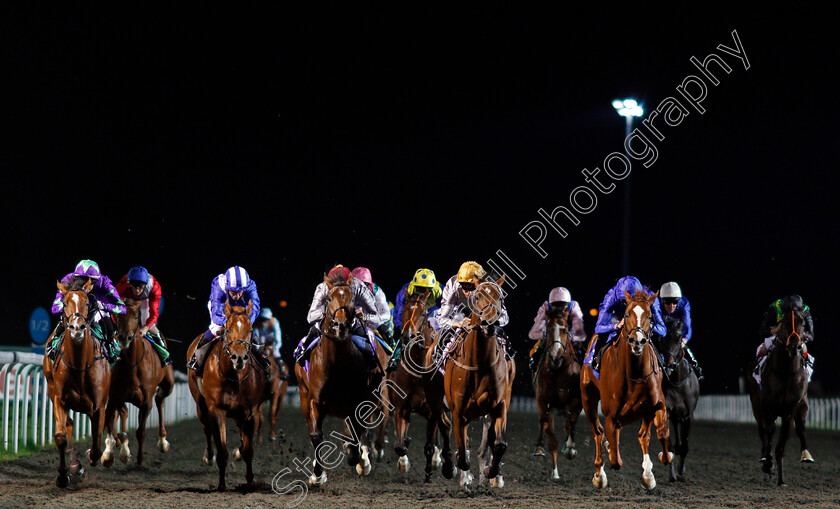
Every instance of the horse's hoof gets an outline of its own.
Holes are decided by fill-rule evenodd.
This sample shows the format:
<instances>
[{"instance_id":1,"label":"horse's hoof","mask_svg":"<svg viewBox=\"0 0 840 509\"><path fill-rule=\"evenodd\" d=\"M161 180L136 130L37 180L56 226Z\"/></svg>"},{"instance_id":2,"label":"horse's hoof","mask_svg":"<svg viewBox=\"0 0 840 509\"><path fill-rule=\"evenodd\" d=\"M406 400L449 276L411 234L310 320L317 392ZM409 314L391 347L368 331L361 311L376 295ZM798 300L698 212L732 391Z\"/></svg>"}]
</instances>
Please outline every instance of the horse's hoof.
<instances>
[{"instance_id":1,"label":"horse's hoof","mask_svg":"<svg viewBox=\"0 0 840 509\"><path fill-rule=\"evenodd\" d=\"M558 468L555 466L553 470L551 475L550 480L555 481L559 481L560 479Z\"/></svg>"},{"instance_id":2,"label":"horse's hoof","mask_svg":"<svg viewBox=\"0 0 840 509\"><path fill-rule=\"evenodd\" d=\"M401 456L398 461L398 471L402 473L405 473L409 471L410 467L410 462L408 457L406 456Z\"/></svg>"},{"instance_id":3,"label":"horse's hoof","mask_svg":"<svg viewBox=\"0 0 840 509\"><path fill-rule=\"evenodd\" d=\"M127 464L130 460L132 455L131 454L130 450L128 448L127 443L123 442L125 443L121 449L120 456L120 461L125 464Z\"/></svg>"},{"instance_id":4,"label":"horse's hoof","mask_svg":"<svg viewBox=\"0 0 840 509\"><path fill-rule=\"evenodd\" d=\"M277 440L277 439L276 435L270 435L268 440L273 442Z\"/></svg>"},{"instance_id":5,"label":"horse's hoof","mask_svg":"<svg viewBox=\"0 0 840 509\"><path fill-rule=\"evenodd\" d=\"M56 486L59 488L63 489L68 487L70 483L70 476L66 473L62 474L59 474L56 479Z\"/></svg>"},{"instance_id":6,"label":"horse's hoof","mask_svg":"<svg viewBox=\"0 0 840 509\"><path fill-rule=\"evenodd\" d=\"M448 461L444 461L441 472L444 478L450 480L454 477L456 470L454 463L450 460Z\"/></svg>"},{"instance_id":7,"label":"horse's hoof","mask_svg":"<svg viewBox=\"0 0 840 509\"><path fill-rule=\"evenodd\" d=\"M441 467L443 461L441 457L441 450L435 445L431 465L433 469L437 469Z\"/></svg>"},{"instance_id":8,"label":"horse's hoof","mask_svg":"<svg viewBox=\"0 0 840 509\"><path fill-rule=\"evenodd\" d=\"M648 477L643 475L642 481L642 485L648 490L652 490L656 487L656 483L655 479L653 475L651 475Z\"/></svg>"},{"instance_id":9,"label":"horse's hoof","mask_svg":"<svg viewBox=\"0 0 840 509\"><path fill-rule=\"evenodd\" d=\"M79 475L79 472L83 470L81 462L77 461L75 461L70 463L69 468L69 474L73 476Z\"/></svg>"},{"instance_id":10,"label":"horse's hoof","mask_svg":"<svg viewBox=\"0 0 840 509\"><path fill-rule=\"evenodd\" d=\"M202 459L205 464L211 466L215 464L216 457L215 455L211 457L213 458L209 458L206 456L205 455Z\"/></svg>"},{"instance_id":11,"label":"horse's hoof","mask_svg":"<svg viewBox=\"0 0 840 509\"><path fill-rule=\"evenodd\" d=\"M800 461L803 463L814 463L815 461L807 449L802 451Z\"/></svg>"},{"instance_id":12,"label":"horse's hoof","mask_svg":"<svg viewBox=\"0 0 840 509\"><path fill-rule=\"evenodd\" d=\"M234 460L237 461L241 461L243 458L239 448L236 448L234 452Z\"/></svg>"},{"instance_id":13,"label":"horse's hoof","mask_svg":"<svg viewBox=\"0 0 840 509\"><path fill-rule=\"evenodd\" d=\"M217 489L218 492L225 492L226 490L226 484L222 483L220 483Z\"/></svg>"},{"instance_id":14,"label":"horse's hoof","mask_svg":"<svg viewBox=\"0 0 840 509\"><path fill-rule=\"evenodd\" d=\"M367 475L369 474L371 470L371 466L369 462L367 462L363 465L362 461L356 465L356 470L359 476L360 475Z\"/></svg>"},{"instance_id":15,"label":"horse's hoof","mask_svg":"<svg viewBox=\"0 0 840 509\"><path fill-rule=\"evenodd\" d=\"M534 450L532 454L532 456L546 456L546 453L543 447L539 446L537 446Z\"/></svg>"},{"instance_id":16,"label":"horse's hoof","mask_svg":"<svg viewBox=\"0 0 840 509\"><path fill-rule=\"evenodd\" d=\"M110 468L114 463L114 458L111 454L106 458L104 453L103 452L103 456L101 459L102 465L107 468Z\"/></svg>"},{"instance_id":17,"label":"horse's hoof","mask_svg":"<svg viewBox=\"0 0 840 509\"><path fill-rule=\"evenodd\" d=\"M765 457L767 458L762 458L762 471L767 474L771 474L772 470L772 457Z\"/></svg>"},{"instance_id":18,"label":"horse's hoof","mask_svg":"<svg viewBox=\"0 0 840 509\"><path fill-rule=\"evenodd\" d=\"M490 479L490 486L496 488L503 488L505 484L504 480L502 475L499 475L494 478Z\"/></svg>"},{"instance_id":19,"label":"horse's hoof","mask_svg":"<svg viewBox=\"0 0 840 509\"><path fill-rule=\"evenodd\" d=\"M659 461L663 464L670 464L672 461L674 456L673 452L668 452L669 455L667 463L663 458L664 457L662 452L661 451L658 455Z\"/></svg>"},{"instance_id":20,"label":"horse's hoof","mask_svg":"<svg viewBox=\"0 0 840 509\"><path fill-rule=\"evenodd\" d=\"M384 458L384 448L380 448L375 451L375 458L378 462L383 460Z\"/></svg>"},{"instance_id":21,"label":"horse's hoof","mask_svg":"<svg viewBox=\"0 0 840 509\"><path fill-rule=\"evenodd\" d=\"M576 458L577 454L577 452L576 448L572 447L573 448L568 448L564 446L562 451L564 455L567 459L572 460Z\"/></svg>"},{"instance_id":22,"label":"horse's hoof","mask_svg":"<svg viewBox=\"0 0 840 509\"><path fill-rule=\"evenodd\" d=\"M594 486L597 488L602 489L607 487L608 483L607 477L605 472L603 466L601 466L594 476L592 481Z\"/></svg>"},{"instance_id":23,"label":"horse's hoof","mask_svg":"<svg viewBox=\"0 0 840 509\"><path fill-rule=\"evenodd\" d=\"M469 488L473 482L474 478L470 471L466 470L461 470L461 476L459 484L461 488Z\"/></svg>"},{"instance_id":24,"label":"horse's hoof","mask_svg":"<svg viewBox=\"0 0 840 509\"><path fill-rule=\"evenodd\" d=\"M314 474L310 476L309 480L309 484L313 486L318 486L323 484L327 482L327 477L326 472L322 472L321 476L319 477L315 476Z\"/></svg>"},{"instance_id":25,"label":"horse's hoof","mask_svg":"<svg viewBox=\"0 0 840 509\"><path fill-rule=\"evenodd\" d=\"M170 443L167 441L165 437L160 437L157 446L159 451L163 453L167 453L169 451L170 447Z\"/></svg>"}]
</instances>

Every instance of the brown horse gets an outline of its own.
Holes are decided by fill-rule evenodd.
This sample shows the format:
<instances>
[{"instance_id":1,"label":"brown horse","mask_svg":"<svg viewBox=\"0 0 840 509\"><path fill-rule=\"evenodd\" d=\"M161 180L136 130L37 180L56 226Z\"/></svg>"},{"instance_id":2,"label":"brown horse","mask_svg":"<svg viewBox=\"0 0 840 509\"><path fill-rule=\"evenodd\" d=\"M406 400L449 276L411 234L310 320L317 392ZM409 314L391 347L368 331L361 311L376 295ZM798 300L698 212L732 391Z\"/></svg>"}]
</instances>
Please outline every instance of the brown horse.
<instances>
[{"instance_id":1,"label":"brown horse","mask_svg":"<svg viewBox=\"0 0 840 509\"><path fill-rule=\"evenodd\" d=\"M607 487L607 477L603 467L602 444L605 434L598 415L598 405L599 399L605 423L610 465L614 469L620 469L623 465L619 449L619 436L622 426L640 419L641 423L638 439L643 455L643 470L642 483L649 490L654 488L656 483L648 453L651 423L655 424L663 452L658 457L663 464L670 464L673 455L668 450L669 434L665 398L662 388L662 374L655 350L650 343L652 310L651 306L659 292L650 297L643 291L638 291L634 297L625 291L625 296L628 303L623 320L624 325L619 335L602 353L600 380L588 363L581 372L581 392L584 410L590 422L596 449L594 485L599 488ZM596 340L594 335L589 346Z\"/></svg>"},{"instance_id":2,"label":"brown horse","mask_svg":"<svg viewBox=\"0 0 840 509\"><path fill-rule=\"evenodd\" d=\"M567 459L574 459L577 454L575 446L575 427L582 408L580 389L580 366L572 344L566 320L562 317L547 317L545 344L545 353L532 380L540 417L540 433L535 455L542 449L543 435L547 436L553 464L551 480L560 480L557 464L558 444L554 431L554 411L563 409L566 417L565 426L566 440L561 450Z\"/></svg>"},{"instance_id":3,"label":"brown horse","mask_svg":"<svg viewBox=\"0 0 840 509\"><path fill-rule=\"evenodd\" d=\"M81 474L84 470L77 458L72 442L74 422L69 415L70 409L89 416L91 423L92 447L86 452L91 465L95 465L100 458L100 439L103 428L111 378L110 366L104 356L100 354L91 334L90 325L92 312L89 308L88 293L93 289L93 281L73 278L65 285L58 281L57 286L61 293L64 307L62 319L65 329L64 338L58 348L55 362L44 356L43 364L49 395L53 405L56 428L54 439L59 452L59 462L56 486L66 488L70 481L69 474ZM65 450L70 446L70 470L65 463Z\"/></svg>"},{"instance_id":4,"label":"brown horse","mask_svg":"<svg viewBox=\"0 0 840 509\"><path fill-rule=\"evenodd\" d=\"M430 481L432 470L441 466L441 454L434 442L439 428L443 439L444 477L452 479L454 466L451 453L449 436L451 424L446 415L447 409L443 399L444 393L443 377L433 375L437 370L435 365L431 370L426 368L426 355L433 346L434 329L429 322L426 307L426 300L432 290L418 288L415 294L407 297L401 316L403 326L400 339L404 342L402 358L396 369L389 375L389 379L405 392L405 397L399 394L394 394L391 401L395 408L393 413L395 430L395 452L399 455L398 468L399 472L409 472L410 465L407 454L408 441L407 436L411 413L417 413L427 420L425 453L426 461L426 482Z\"/></svg>"},{"instance_id":5,"label":"brown horse","mask_svg":"<svg viewBox=\"0 0 840 509\"><path fill-rule=\"evenodd\" d=\"M246 483L252 486L254 478L252 463L254 452L254 437L261 404L264 400L265 374L252 355L252 325L250 319L252 304L249 300L247 308L233 307L226 301L224 310L226 321L220 337L208 355L202 376L198 379L193 372L189 378L189 387L197 406L197 414L206 436L206 447L203 460L208 464L213 464L213 445L210 438L215 442L216 454L215 460L219 469L219 480L218 491L226 491L225 472L229 455L226 446L226 418L233 418L240 432L241 443L235 452L236 460L244 458L246 466ZM202 335L199 335L188 348L187 359L191 358Z\"/></svg>"},{"instance_id":6,"label":"brown horse","mask_svg":"<svg viewBox=\"0 0 840 509\"><path fill-rule=\"evenodd\" d=\"M805 421L809 407L807 397L808 376L804 356L806 350L803 342L804 318L802 312L797 306L784 314L775 338L776 343L767 356L761 376L761 386L750 375L746 378L754 416L758 425L759 433L762 443L762 470L771 475L773 459L771 450L776 418L781 417L780 436L775 448L776 462L778 476L777 485L783 485L783 463L786 444L793 426L800 440L801 452L800 462L810 463L814 461L807 448L805 425Z\"/></svg>"},{"instance_id":7,"label":"brown horse","mask_svg":"<svg viewBox=\"0 0 840 509\"><path fill-rule=\"evenodd\" d=\"M334 274L332 278L323 278L328 288L324 318L321 325L322 337L310 354L308 373L300 364L295 364L295 373L299 385L301 408L309 429L311 442L315 451L315 458L309 484L320 485L328 481L324 467L333 468L340 459L328 463L324 457L334 449L329 441L324 442L323 423L328 415L344 419L345 436L334 432L332 436L344 441L349 465L355 466L358 475L366 475L370 472L369 445L361 443L368 440L367 429L379 428L386 416L383 412L376 423L360 422L359 414L363 408L366 416L370 416L369 410L378 404L371 401L377 393L377 387L382 379L381 373L373 375L368 371L364 357L352 340L355 311L352 276L345 281L341 274Z\"/></svg>"},{"instance_id":8,"label":"brown horse","mask_svg":"<svg viewBox=\"0 0 840 509\"><path fill-rule=\"evenodd\" d=\"M497 282L482 282L470 296L471 317L461 336L453 339L448 348L449 356L446 365L444 384L446 399L452 411L452 423L457 449L457 464L461 471L460 486L468 489L473 479L467 454L467 431L469 423L484 416L490 416L485 424L480 457L485 460L485 448L492 448L492 454L487 465L482 465L480 481L488 478L493 486L503 487L504 482L500 472L501 459L507 447L506 427L513 380L515 376L515 365L512 360L506 360L505 352L496 337L494 324L498 321L501 312L502 286L506 277L502 276Z\"/></svg>"},{"instance_id":9,"label":"brown horse","mask_svg":"<svg viewBox=\"0 0 840 509\"><path fill-rule=\"evenodd\" d=\"M123 463L127 463L131 455L128 444L128 437L126 433L116 434L115 429L116 415L121 414L125 403L131 403L139 409L138 424L136 435L138 446L137 465L143 466L146 420L152 409L152 402L156 405L159 418L159 438L157 446L160 451L165 453L170 449L164 422L163 406L165 398L171 394L174 386L174 371L172 366L161 367L158 355L148 341L138 335L142 325L140 315L140 303L132 299L126 299L126 313L116 317L117 338L121 346L120 360L113 366L109 400L105 417L106 448L103 454L103 465L108 468L114 463L113 450L115 445L120 446L120 458Z\"/></svg>"},{"instance_id":10,"label":"brown horse","mask_svg":"<svg viewBox=\"0 0 840 509\"><path fill-rule=\"evenodd\" d=\"M276 425L288 388L288 380L281 378L281 375L288 374L288 367L281 359L278 364L273 355L273 345L266 345L266 354L271 365L271 380L266 386L266 391L265 400L270 402L269 415L270 426L269 431L269 441L277 441ZM262 406L261 405L258 419L256 435L258 444L262 442L261 432L263 420Z\"/></svg>"}]
</instances>

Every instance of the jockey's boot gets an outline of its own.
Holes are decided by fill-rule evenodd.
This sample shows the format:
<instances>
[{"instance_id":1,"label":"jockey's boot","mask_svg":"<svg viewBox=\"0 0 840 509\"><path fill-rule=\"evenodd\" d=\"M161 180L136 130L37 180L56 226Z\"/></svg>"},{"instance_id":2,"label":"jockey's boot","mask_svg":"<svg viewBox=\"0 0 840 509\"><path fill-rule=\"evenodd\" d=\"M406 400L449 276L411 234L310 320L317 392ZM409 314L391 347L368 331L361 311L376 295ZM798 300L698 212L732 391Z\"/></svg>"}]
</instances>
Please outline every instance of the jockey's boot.
<instances>
[{"instance_id":1,"label":"jockey's boot","mask_svg":"<svg viewBox=\"0 0 840 509\"><path fill-rule=\"evenodd\" d=\"M281 359L277 358L278 372L279 378L283 381L287 381L289 378L285 363L281 361Z\"/></svg>"},{"instance_id":2,"label":"jockey's boot","mask_svg":"<svg viewBox=\"0 0 840 509\"><path fill-rule=\"evenodd\" d=\"M299 350L298 354L296 358L296 362L303 367L305 364L305 362L308 358L309 353L308 351L309 347L315 339L321 335L320 330L316 324L312 324L308 333L304 340L303 344L299 346Z\"/></svg>"},{"instance_id":3,"label":"jockey's boot","mask_svg":"<svg viewBox=\"0 0 840 509\"><path fill-rule=\"evenodd\" d=\"M596 336L596 340L593 351L593 357L591 362L591 366L594 371L600 372L600 364L603 346L602 334L601 336L600 334Z\"/></svg>"},{"instance_id":4,"label":"jockey's boot","mask_svg":"<svg viewBox=\"0 0 840 509\"><path fill-rule=\"evenodd\" d=\"M209 330L207 330L199 341L190 360L187 365L188 369L193 370L196 376L201 376L206 359L207 356L212 348L215 339L215 335Z\"/></svg>"},{"instance_id":5,"label":"jockey's boot","mask_svg":"<svg viewBox=\"0 0 840 509\"><path fill-rule=\"evenodd\" d=\"M170 353L169 353L162 336L159 332L153 332L148 332L148 337L150 337L154 343L156 347L155 349L158 353L160 357L161 367L165 367L172 364Z\"/></svg>"},{"instance_id":6,"label":"jockey's boot","mask_svg":"<svg viewBox=\"0 0 840 509\"><path fill-rule=\"evenodd\" d=\"M272 377L271 363L263 350L257 344L251 343L251 350L252 354L264 372L266 376L266 382L270 381Z\"/></svg>"},{"instance_id":7,"label":"jockey's boot","mask_svg":"<svg viewBox=\"0 0 840 509\"><path fill-rule=\"evenodd\" d=\"M687 346L684 350L686 354L686 357L691 367L696 373L698 380L703 380L704 378L702 371L693 353Z\"/></svg>"}]
</instances>

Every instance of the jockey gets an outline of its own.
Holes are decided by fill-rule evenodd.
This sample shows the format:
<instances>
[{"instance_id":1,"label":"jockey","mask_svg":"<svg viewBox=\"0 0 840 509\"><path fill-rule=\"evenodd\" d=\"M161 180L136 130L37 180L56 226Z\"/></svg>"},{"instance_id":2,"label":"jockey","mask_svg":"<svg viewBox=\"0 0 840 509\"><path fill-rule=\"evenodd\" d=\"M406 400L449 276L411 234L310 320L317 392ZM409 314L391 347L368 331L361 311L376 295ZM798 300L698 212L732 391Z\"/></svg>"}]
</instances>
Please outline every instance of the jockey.
<instances>
[{"instance_id":1,"label":"jockey","mask_svg":"<svg viewBox=\"0 0 840 509\"><path fill-rule=\"evenodd\" d=\"M389 345L393 347L393 342L391 330L393 329L393 325L391 317L391 310L385 292L377 285L373 283L370 270L364 267L358 267L352 270L353 277L367 285L373 295L375 300L377 319L378 324L376 330L381 338Z\"/></svg>"},{"instance_id":2,"label":"jockey","mask_svg":"<svg viewBox=\"0 0 840 509\"><path fill-rule=\"evenodd\" d=\"M251 301L250 323L253 324L260 312L260 303L256 283L251 279L245 269L239 266L233 266L224 273L216 276L211 284L211 293L207 304L211 320L209 327L204 333L196 347L192 358L188 363L188 369L194 370L196 376L201 376L207 355L211 350L213 345L224 329L226 318L224 311L226 302L232 307L241 307L246 308ZM252 351L258 353L255 357L260 360L264 371L270 377L270 364L264 354L252 342Z\"/></svg>"},{"instance_id":3,"label":"jockey","mask_svg":"<svg viewBox=\"0 0 840 509\"><path fill-rule=\"evenodd\" d=\"M802 339L804 344L814 340L813 323L809 306L805 305L801 296L795 294L777 300L771 304L764 314L760 331L761 337L765 338L756 351L757 369L761 366L769 353L775 345L776 334L779 329L781 320L787 312L794 308L799 309L803 314L804 321ZM809 382L813 371L814 357L808 353L806 345L804 355Z\"/></svg>"},{"instance_id":4,"label":"jockey","mask_svg":"<svg viewBox=\"0 0 840 509\"><path fill-rule=\"evenodd\" d=\"M440 307L440 301L443 291L439 281L437 281L434 272L429 269L421 268L416 271L412 280L404 285L398 293L395 306L391 311L395 330L395 337L399 338L403 333L402 314L407 298L424 289L430 289L425 304L427 316L430 324L434 330L438 330L437 313ZM389 372L396 368L402 349L402 341L397 341L395 350L386 369Z\"/></svg>"},{"instance_id":5,"label":"jockey","mask_svg":"<svg viewBox=\"0 0 840 509\"><path fill-rule=\"evenodd\" d=\"M159 282L143 266L134 266L127 272L115 286L122 299L131 299L140 301L140 320L143 325L139 331L139 336L143 337L148 334L153 341L160 356L162 368L173 363L164 341L157 327L162 291Z\"/></svg>"},{"instance_id":6,"label":"jockey","mask_svg":"<svg viewBox=\"0 0 840 509\"><path fill-rule=\"evenodd\" d=\"M559 316L564 318L570 326L572 344L579 359L582 358L582 354L586 347L586 334L584 329L583 314L577 301L573 301L569 291L563 287L557 287L550 291L548 300L542 303L535 317L533 325L529 333L529 338L537 341L530 354L529 365L532 371L536 369L545 347L544 342L548 320L554 316Z\"/></svg>"},{"instance_id":7,"label":"jockey","mask_svg":"<svg viewBox=\"0 0 840 509\"><path fill-rule=\"evenodd\" d=\"M81 260L77 265L74 272L68 274L61 280L62 284L66 284L74 277L90 280L95 284L88 295L89 299L89 309L94 311L89 317L89 323L98 324L103 335L102 341L104 353L110 363L115 363L119 356L119 345L114 338L114 324L109 314L124 314L126 310L125 304L120 298L119 293L108 277L102 274L97 263L91 260ZM58 325L53 333L53 339L47 346L47 354L51 359L55 360L57 342L64 331L63 319ZM59 290L52 305L52 314L61 314L64 308L62 295Z\"/></svg>"},{"instance_id":8,"label":"jockey","mask_svg":"<svg viewBox=\"0 0 840 509\"><path fill-rule=\"evenodd\" d=\"M332 268L327 275L328 280L336 274L341 274L343 281L349 281L354 294L354 304L356 308L357 315L354 319L351 334L356 336L367 337L365 326L357 314L362 313L365 322L369 323L376 327L380 324L374 295L364 283L353 277L350 269L339 264ZM321 335L320 327L325 315L326 307L326 298L329 291L326 282L321 282L316 287L315 291L307 317L307 321L310 325L309 333L300 343L295 350L296 361L303 367L308 357L309 346ZM365 358L370 368L374 368L379 359L372 358L366 349Z\"/></svg>"},{"instance_id":9,"label":"jockey","mask_svg":"<svg viewBox=\"0 0 840 509\"><path fill-rule=\"evenodd\" d=\"M614 287L608 291L599 307L599 314L595 329L597 337L594 347L583 362L590 360L593 369L598 372L600 365L600 351L602 347L608 345L624 324L624 316L627 305L625 292L635 296L636 291L643 290L648 296L653 295L652 291L642 285L636 277L630 276L624 276L618 280ZM663 322L658 306L652 306L652 332L664 336L668 333Z\"/></svg>"},{"instance_id":10,"label":"jockey","mask_svg":"<svg viewBox=\"0 0 840 509\"><path fill-rule=\"evenodd\" d=\"M462 264L457 273L448 280L443 289L440 309L438 315L438 322L442 333L438 342L438 353L441 354L446 351L453 337L457 336L462 328L467 325L471 314L469 306L469 297L479 284L485 282L488 275L480 264L474 261L467 261ZM508 325L509 319L507 311L502 301L499 313L497 339L505 346L505 335L501 328Z\"/></svg>"},{"instance_id":11,"label":"jockey","mask_svg":"<svg viewBox=\"0 0 840 509\"><path fill-rule=\"evenodd\" d=\"M682 295L679 285L675 282L667 282L661 286L659 294L654 304L657 309L660 309L662 317L666 326L672 321L681 320L683 325L682 336L682 345L688 361L691 367L695 370L698 380L703 380L702 371L692 351L686 346L688 341L692 339L691 311L690 304L687 298Z\"/></svg>"},{"instance_id":12,"label":"jockey","mask_svg":"<svg viewBox=\"0 0 840 509\"><path fill-rule=\"evenodd\" d=\"M281 372L281 378L286 379L285 365L282 361L281 351L282 345L282 331L278 320L273 315L271 309L265 307L261 309L260 314L255 323L254 333L254 337L262 346L264 351L270 344L273 356L279 367Z\"/></svg>"}]
</instances>

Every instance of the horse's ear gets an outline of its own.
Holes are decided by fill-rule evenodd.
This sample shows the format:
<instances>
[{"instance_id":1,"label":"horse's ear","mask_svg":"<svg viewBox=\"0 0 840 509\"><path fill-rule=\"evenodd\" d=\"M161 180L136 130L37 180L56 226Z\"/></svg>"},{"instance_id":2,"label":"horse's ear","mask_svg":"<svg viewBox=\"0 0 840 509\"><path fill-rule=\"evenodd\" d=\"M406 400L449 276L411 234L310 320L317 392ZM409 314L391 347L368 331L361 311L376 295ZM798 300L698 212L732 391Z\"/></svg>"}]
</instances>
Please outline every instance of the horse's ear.
<instances>
[{"instance_id":1,"label":"horse's ear","mask_svg":"<svg viewBox=\"0 0 840 509\"><path fill-rule=\"evenodd\" d=\"M634 300L632 295L626 290L625 291L625 296L626 300L628 303Z\"/></svg>"},{"instance_id":2,"label":"horse's ear","mask_svg":"<svg viewBox=\"0 0 840 509\"><path fill-rule=\"evenodd\" d=\"M347 280L347 284L351 286L354 279L354 277L351 272Z\"/></svg>"},{"instance_id":3,"label":"horse's ear","mask_svg":"<svg viewBox=\"0 0 840 509\"><path fill-rule=\"evenodd\" d=\"M93 281L89 278L85 284L84 283L83 289L86 294L90 292L93 289L94 285Z\"/></svg>"},{"instance_id":4,"label":"horse's ear","mask_svg":"<svg viewBox=\"0 0 840 509\"><path fill-rule=\"evenodd\" d=\"M231 312L231 308L230 304L228 300L226 300L225 303L224 309L224 313L226 318L230 316Z\"/></svg>"},{"instance_id":5,"label":"horse's ear","mask_svg":"<svg viewBox=\"0 0 840 509\"><path fill-rule=\"evenodd\" d=\"M504 283L506 275L504 274L496 281L496 285L500 287L501 289L501 287Z\"/></svg>"},{"instance_id":6,"label":"horse's ear","mask_svg":"<svg viewBox=\"0 0 840 509\"><path fill-rule=\"evenodd\" d=\"M328 277L325 274L324 276L324 282L326 285L328 289L332 286L330 281Z\"/></svg>"},{"instance_id":7,"label":"horse's ear","mask_svg":"<svg viewBox=\"0 0 840 509\"><path fill-rule=\"evenodd\" d=\"M649 297L648 298L648 302L653 303L657 298L659 294L659 291L656 292L656 293Z\"/></svg>"},{"instance_id":8,"label":"horse's ear","mask_svg":"<svg viewBox=\"0 0 840 509\"><path fill-rule=\"evenodd\" d=\"M57 287L59 291L60 291L62 295L66 294L67 290L66 286L61 283L61 281L57 281Z\"/></svg>"}]
</instances>

